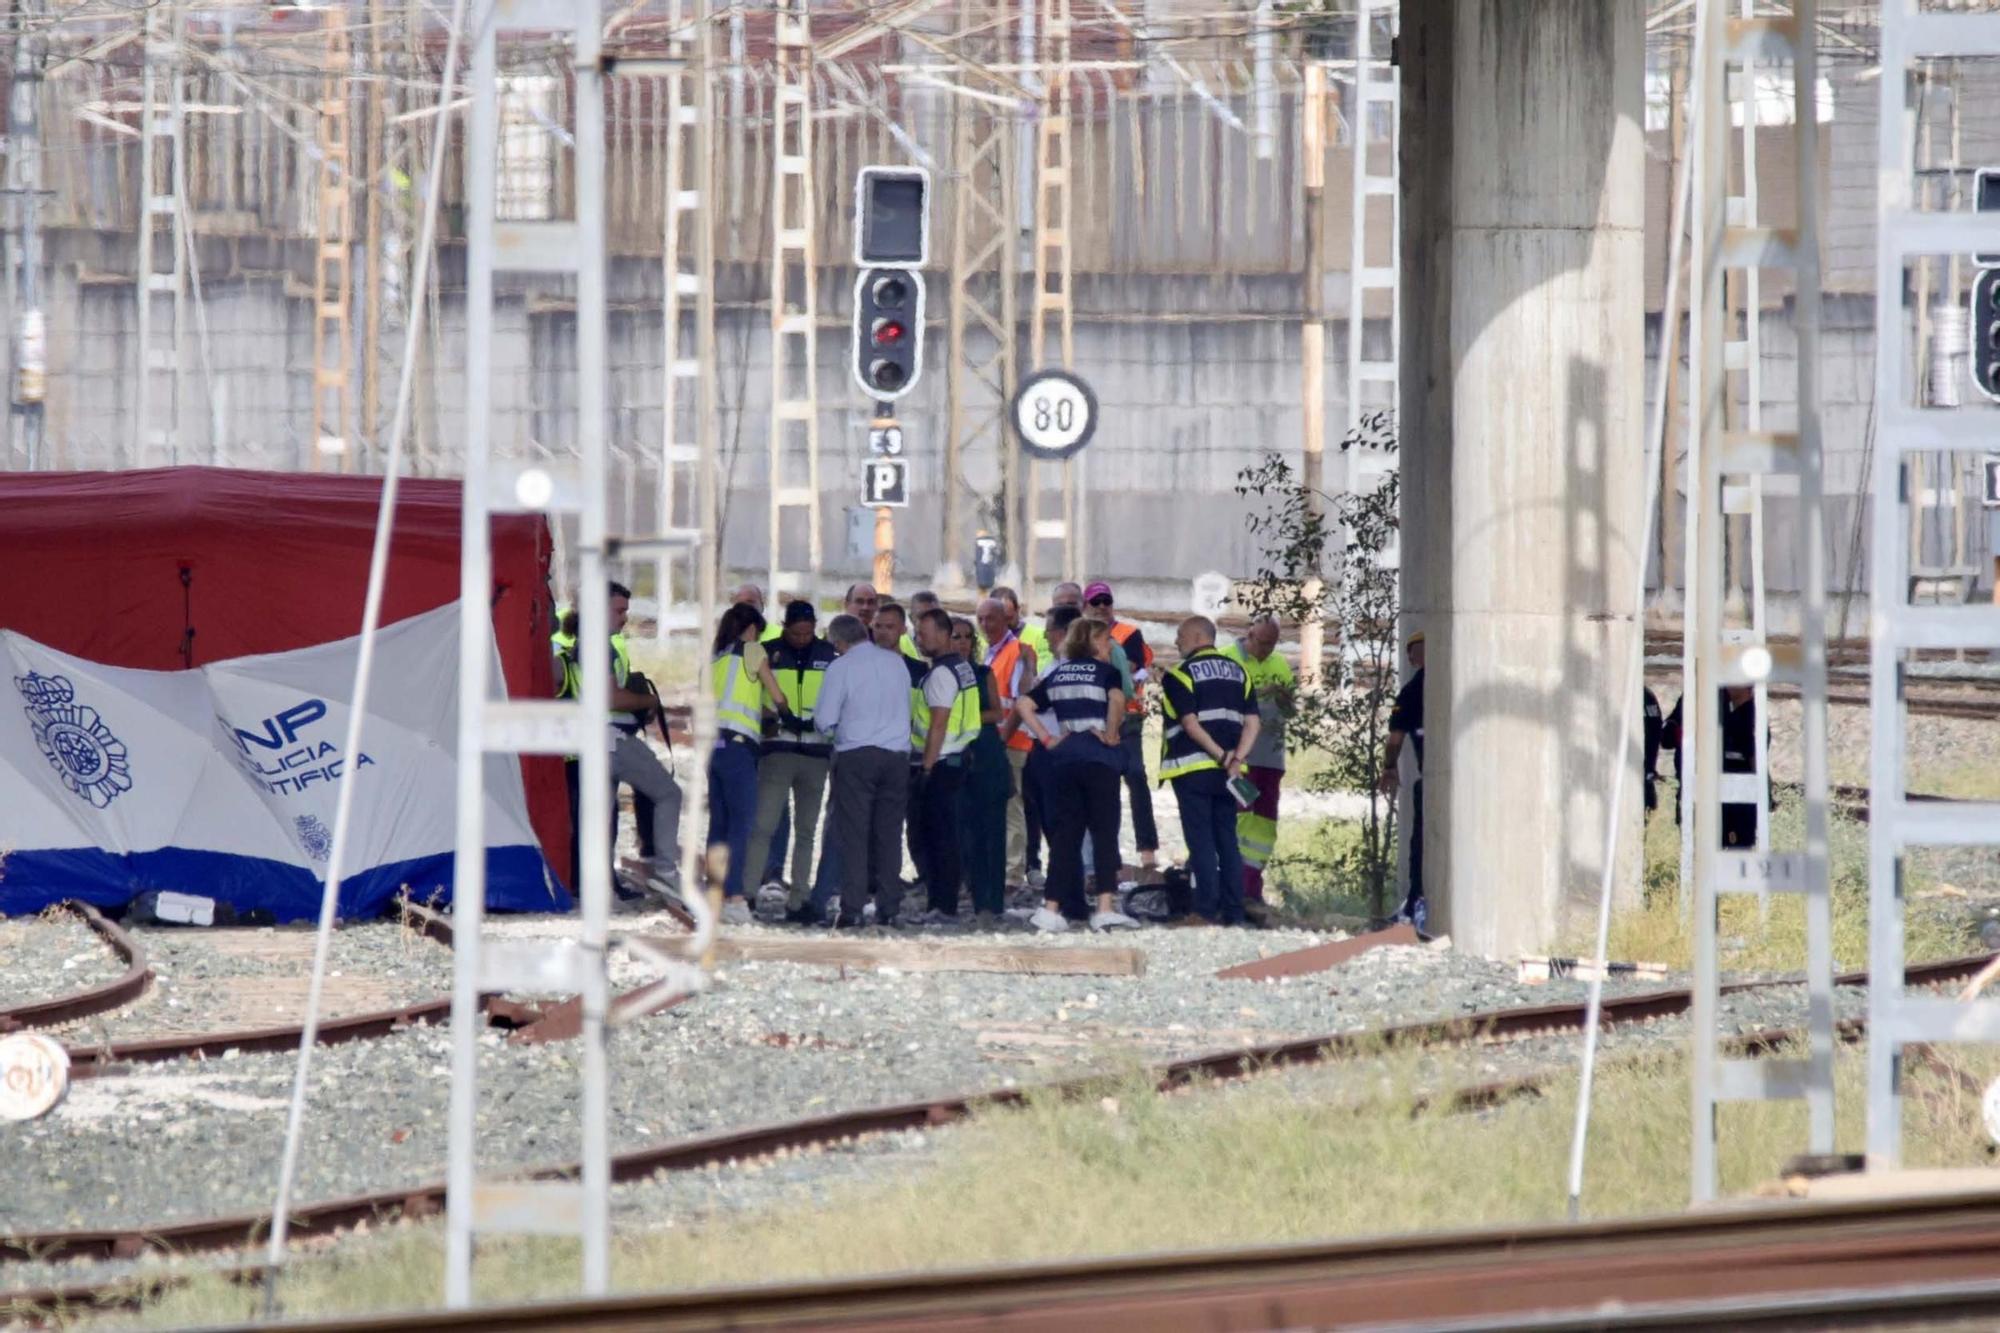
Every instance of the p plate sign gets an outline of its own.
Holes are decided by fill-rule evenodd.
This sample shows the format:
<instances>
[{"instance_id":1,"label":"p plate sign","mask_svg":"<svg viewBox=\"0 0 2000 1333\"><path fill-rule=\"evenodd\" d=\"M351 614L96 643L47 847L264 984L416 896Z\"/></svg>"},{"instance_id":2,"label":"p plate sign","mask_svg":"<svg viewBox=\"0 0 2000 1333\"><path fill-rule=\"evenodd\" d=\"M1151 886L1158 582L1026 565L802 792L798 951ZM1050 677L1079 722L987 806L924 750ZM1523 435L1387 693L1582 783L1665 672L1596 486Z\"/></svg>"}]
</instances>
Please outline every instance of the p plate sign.
<instances>
[{"instance_id":1,"label":"p plate sign","mask_svg":"<svg viewBox=\"0 0 2000 1333\"><path fill-rule=\"evenodd\" d=\"M1067 370L1043 369L1028 377L1019 387L1011 405L1010 418L1027 454L1045 461L1060 461L1073 456L1091 440L1097 421L1098 405L1094 394L1085 382Z\"/></svg>"}]
</instances>

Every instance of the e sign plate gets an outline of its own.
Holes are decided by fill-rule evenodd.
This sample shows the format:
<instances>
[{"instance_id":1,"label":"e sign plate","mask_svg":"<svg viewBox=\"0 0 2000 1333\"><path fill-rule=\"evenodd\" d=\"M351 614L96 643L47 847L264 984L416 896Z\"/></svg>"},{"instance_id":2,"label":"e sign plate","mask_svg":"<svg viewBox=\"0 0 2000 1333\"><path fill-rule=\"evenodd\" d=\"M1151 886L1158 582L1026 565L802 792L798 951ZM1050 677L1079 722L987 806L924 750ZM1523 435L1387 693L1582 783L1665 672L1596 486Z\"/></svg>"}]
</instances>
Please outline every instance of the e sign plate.
<instances>
[{"instance_id":1,"label":"e sign plate","mask_svg":"<svg viewBox=\"0 0 2000 1333\"><path fill-rule=\"evenodd\" d=\"M1092 439L1097 422L1098 404L1093 392L1083 380L1066 370L1044 369L1028 377L1019 387L1010 408L1011 421L1026 453L1044 461L1058 461L1072 457Z\"/></svg>"}]
</instances>

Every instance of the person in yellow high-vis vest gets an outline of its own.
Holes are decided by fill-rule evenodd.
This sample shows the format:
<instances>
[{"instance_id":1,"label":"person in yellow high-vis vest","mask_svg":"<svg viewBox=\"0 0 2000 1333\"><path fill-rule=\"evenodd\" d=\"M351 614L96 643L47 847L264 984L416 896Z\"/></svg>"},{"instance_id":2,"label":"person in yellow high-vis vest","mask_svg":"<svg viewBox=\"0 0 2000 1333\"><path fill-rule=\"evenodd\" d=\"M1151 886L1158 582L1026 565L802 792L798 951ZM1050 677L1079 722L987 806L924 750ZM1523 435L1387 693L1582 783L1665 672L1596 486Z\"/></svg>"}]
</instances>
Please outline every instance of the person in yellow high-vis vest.
<instances>
[{"instance_id":1,"label":"person in yellow high-vis vest","mask_svg":"<svg viewBox=\"0 0 2000 1333\"><path fill-rule=\"evenodd\" d=\"M959 796L963 785L965 754L981 731L982 696L972 664L953 650L951 618L941 608L931 607L916 622L918 648L930 659L917 687L918 706L924 714L923 744L918 754L920 790L915 828L921 854L917 857L927 890L928 910L918 923L940 923L957 918L963 869L960 848Z\"/></svg>"},{"instance_id":2,"label":"person in yellow high-vis vest","mask_svg":"<svg viewBox=\"0 0 2000 1333\"><path fill-rule=\"evenodd\" d=\"M648 887L663 895L677 893L681 792L673 776L641 736L642 724L659 702L649 693L636 688L623 631L629 609L630 591L614 581L608 585L608 610L612 664L611 709L607 727L614 795L619 784L632 787L635 797L635 818L646 822L651 837L642 838L642 862ZM558 698L580 698L582 681L574 613L565 613L552 640L558 672ZM577 884L579 838L574 831L580 800L577 763L566 764L573 828L571 867L571 885ZM613 801L613 840L616 844L616 805Z\"/></svg>"},{"instance_id":3,"label":"person in yellow high-vis vest","mask_svg":"<svg viewBox=\"0 0 2000 1333\"><path fill-rule=\"evenodd\" d=\"M817 825L828 779L832 740L814 726L814 710L826 669L838 658L831 643L817 635L816 612L810 602L796 600L786 605L781 637L766 642L770 667L790 705L766 721L762 755L759 760L757 815L750 846L752 858L775 857L782 865L783 817L790 811L791 875L789 881L768 877L758 893L757 914L770 918L784 916L801 925L809 919L804 908L812 886Z\"/></svg>"},{"instance_id":4,"label":"person in yellow high-vis vest","mask_svg":"<svg viewBox=\"0 0 2000 1333\"><path fill-rule=\"evenodd\" d=\"M752 605L739 603L724 610L714 638L710 682L717 709L717 740L709 761L709 848L728 847L722 919L727 924L747 924L751 913L744 896L744 883L757 807L757 767L762 737L763 714L767 705L781 712L789 708L787 697L774 676L759 638L764 628L763 615Z\"/></svg>"},{"instance_id":5,"label":"person in yellow high-vis vest","mask_svg":"<svg viewBox=\"0 0 2000 1333\"><path fill-rule=\"evenodd\" d=\"M1297 683L1291 667L1277 649L1280 633L1276 619L1265 615L1255 621L1226 653L1244 666L1257 706L1260 724L1255 743L1245 757L1243 772L1259 790L1255 803L1237 814L1238 845L1244 869L1245 913L1250 920L1263 925L1269 914L1264 899L1264 868L1273 853L1278 825L1280 798L1286 763L1285 722L1292 709Z\"/></svg>"},{"instance_id":6,"label":"person in yellow high-vis vest","mask_svg":"<svg viewBox=\"0 0 2000 1333\"><path fill-rule=\"evenodd\" d=\"M1211 924L1240 925L1247 919L1243 904L1243 869L1235 831L1238 806L1229 787L1261 728L1247 673L1238 661L1215 650L1215 626L1209 618L1197 616L1182 620L1175 638L1182 660L1165 674L1162 693L1164 729L1159 771L1175 792L1188 849L1196 917Z\"/></svg>"}]
</instances>

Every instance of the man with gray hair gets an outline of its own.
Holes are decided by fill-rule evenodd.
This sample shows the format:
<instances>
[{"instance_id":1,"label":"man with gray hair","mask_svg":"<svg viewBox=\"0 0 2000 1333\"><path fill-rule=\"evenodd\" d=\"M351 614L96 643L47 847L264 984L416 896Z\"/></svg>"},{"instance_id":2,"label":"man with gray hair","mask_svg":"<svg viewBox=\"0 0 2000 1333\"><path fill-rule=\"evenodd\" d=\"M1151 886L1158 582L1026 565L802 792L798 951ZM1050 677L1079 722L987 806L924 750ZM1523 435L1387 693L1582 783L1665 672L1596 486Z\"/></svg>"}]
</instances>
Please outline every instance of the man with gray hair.
<instances>
[{"instance_id":1,"label":"man with gray hair","mask_svg":"<svg viewBox=\"0 0 2000 1333\"><path fill-rule=\"evenodd\" d=\"M830 923L837 928L859 928L871 889L876 900L876 925L891 925L901 904L901 830L907 803L911 738L910 677L901 655L876 646L858 617L842 613L828 625L828 638L840 656L826 669L815 709L815 727L833 736L828 851L838 857L841 902Z\"/></svg>"}]
</instances>

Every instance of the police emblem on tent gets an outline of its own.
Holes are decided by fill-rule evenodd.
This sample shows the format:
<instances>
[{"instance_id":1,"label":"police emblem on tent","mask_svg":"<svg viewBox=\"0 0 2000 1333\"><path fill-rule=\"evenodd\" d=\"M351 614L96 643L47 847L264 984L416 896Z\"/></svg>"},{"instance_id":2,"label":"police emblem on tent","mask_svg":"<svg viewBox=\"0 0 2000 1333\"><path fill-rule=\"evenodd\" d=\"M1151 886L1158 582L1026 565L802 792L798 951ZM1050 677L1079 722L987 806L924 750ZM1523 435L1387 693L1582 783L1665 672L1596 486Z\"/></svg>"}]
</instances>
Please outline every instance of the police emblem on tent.
<instances>
[{"instance_id":1,"label":"police emblem on tent","mask_svg":"<svg viewBox=\"0 0 2000 1333\"><path fill-rule=\"evenodd\" d=\"M71 792L87 801L100 810L133 786L126 747L108 728L95 709L75 702L75 690L68 677L31 673L13 680L23 699L38 747Z\"/></svg>"},{"instance_id":2,"label":"police emblem on tent","mask_svg":"<svg viewBox=\"0 0 2000 1333\"><path fill-rule=\"evenodd\" d=\"M324 861L329 858L332 847L332 835L317 815L305 814L297 817L294 822L299 835L301 848L315 861Z\"/></svg>"}]
</instances>

